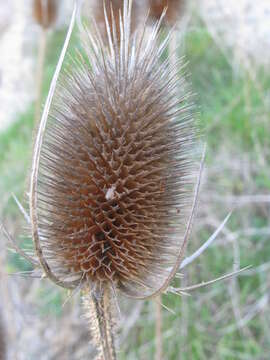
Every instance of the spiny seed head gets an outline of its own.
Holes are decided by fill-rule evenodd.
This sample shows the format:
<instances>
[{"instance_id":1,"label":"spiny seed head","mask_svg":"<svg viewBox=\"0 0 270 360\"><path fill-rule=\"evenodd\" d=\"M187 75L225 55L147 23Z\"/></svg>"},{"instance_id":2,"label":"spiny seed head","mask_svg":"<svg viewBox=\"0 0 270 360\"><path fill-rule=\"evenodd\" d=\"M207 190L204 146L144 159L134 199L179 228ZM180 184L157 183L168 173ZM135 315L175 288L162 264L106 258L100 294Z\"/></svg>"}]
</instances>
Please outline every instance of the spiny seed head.
<instances>
[{"instance_id":1,"label":"spiny seed head","mask_svg":"<svg viewBox=\"0 0 270 360\"><path fill-rule=\"evenodd\" d=\"M165 8L167 8L165 16L165 21L168 25L173 26L177 21L185 5L185 0L149 0L150 16L151 19L152 17L155 21L160 18Z\"/></svg>"},{"instance_id":2,"label":"spiny seed head","mask_svg":"<svg viewBox=\"0 0 270 360\"><path fill-rule=\"evenodd\" d=\"M184 234L192 200L194 180L194 154L196 131L183 81L177 63L169 67L169 60L164 57L167 40L160 45L158 25L146 39L144 30L138 37L130 37L130 13L125 9L123 25L123 38L119 49L117 34L111 35L110 26L107 30L111 39L109 48L105 47L97 29L86 29L82 36L83 50L61 80L48 121L41 153L38 181L38 199L37 203L39 235L44 255L54 273L61 279L80 279L81 283L86 282L100 285L104 282L108 282L128 293L144 295L150 294L164 282L176 260L183 243Z\"/></svg>"},{"instance_id":3,"label":"spiny seed head","mask_svg":"<svg viewBox=\"0 0 270 360\"><path fill-rule=\"evenodd\" d=\"M42 27L46 29L50 27L55 21L57 13L57 1L55 0L32 0L34 1L33 6L33 15L38 24Z\"/></svg>"}]
</instances>

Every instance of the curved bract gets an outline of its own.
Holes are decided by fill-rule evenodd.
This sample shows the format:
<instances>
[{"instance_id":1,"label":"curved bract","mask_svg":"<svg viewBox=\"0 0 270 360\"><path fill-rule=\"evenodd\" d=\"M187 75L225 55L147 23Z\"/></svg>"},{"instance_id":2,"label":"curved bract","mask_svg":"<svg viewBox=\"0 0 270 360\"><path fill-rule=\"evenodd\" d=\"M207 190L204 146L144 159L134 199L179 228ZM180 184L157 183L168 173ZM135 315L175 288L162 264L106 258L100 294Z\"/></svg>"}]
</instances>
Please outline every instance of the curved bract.
<instances>
[{"instance_id":1,"label":"curved bract","mask_svg":"<svg viewBox=\"0 0 270 360\"><path fill-rule=\"evenodd\" d=\"M109 47L105 46L97 28L87 29L81 34L83 49L61 78L48 119L41 148L37 180L37 199L36 204L38 235L42 256L55 276L59 281L91 284L92 290L108 283L133 297L149 297L164 287L180 259L189 229L191 209L194 204L195 164L194 153L197 135L189 100L178 64L170 64L164 55L168 39L160 44L160 22L155 25L150 35L141 28L134 37L130 35L130 23L131 13L125 1L123 20L120 29L120 47L117 32L111 33L111 26L107 25Z\"/></svg>"}]
</instances>

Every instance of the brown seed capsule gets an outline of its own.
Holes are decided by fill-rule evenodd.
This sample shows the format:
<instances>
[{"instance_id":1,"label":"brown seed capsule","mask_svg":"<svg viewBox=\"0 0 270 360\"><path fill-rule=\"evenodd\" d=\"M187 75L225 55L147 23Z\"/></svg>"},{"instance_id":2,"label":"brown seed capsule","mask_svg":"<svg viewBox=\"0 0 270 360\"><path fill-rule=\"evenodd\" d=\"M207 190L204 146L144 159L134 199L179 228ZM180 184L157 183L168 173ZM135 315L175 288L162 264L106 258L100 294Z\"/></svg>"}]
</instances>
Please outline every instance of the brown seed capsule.
<instances>
[{"instance_id":1,"label":"brown seed capsule","mask_svg":"<svg viewBox=\"0 0 270 360\"><path fill-rule=\"evenodd\" d=\"M134 296L149 296L163 285L179 258L183 245L187 221L192 201L194 178L194 147L196 143L196 133L188 99L189 95L186 91L177 64L169 63L164 56L168 40L160 44L158 27L154 27L149 38L143 30L138 37L130 37L130 15L125 7L123 30L124 37L119 49L112 45L118 41L116 32L107 48L95 32L86 31L82 34L84 50L61 80L47 124L40 155L37 188L37 208L38 230L32 235L39 238L41 247L38 252L45 259L56 278L67 281L76 280L81 284L91 284L90 289L101 288L107 283L119 288L125 293ZM112 31L108 25L109 36Z\"/></svg>"},{"instance_id":2,"label":"brown seed capsule","mask_svg":"<svg viewBox=\"0 0 270 360\"><path fill-rule=\"evenodd\" d=\"M178 20L180 15L183 11L185 6L185 0L148 0L149 2L150 14L150 18L154 19L155 21L158 20L161 16L165 8L167 7L167 9L165 17L165 21L169 26L173 26L177 21Z\"/></svg>"},{"instance_id":3,"label":"brown seed capsule","mask_svg":"<svg viewBox=\"0 0 270 360\"><path fill-rule=\"evenodd\" d=\"M105 18L104 9L106 11L110 28L113 32L113 23L112 19L114 18L116 32L118 41L120 40L120 13L123 19L123 8L124 0L108 0L100 1L102 0L97 0L93 2L92 9L93 15L98 26L103 39L107 40L107 35ZM138 5L134 0L132 3L132 10L131 15L132 13L131 24L131 31L133 32L138 24ZM113 12L113 18L111 17Z\"/></svg>"},{"instance_id":4,"label":"brown seed capsule","mask_svg":"<svg viewBox=\"0 0 270 360\"><path fill-rule=\"evenodd\" d=\"M35 19L39 25L46 29L53 25L55 21L57 13L57 1L55 0L33 0L33 15Z\"/></svg>"}]
</instances>

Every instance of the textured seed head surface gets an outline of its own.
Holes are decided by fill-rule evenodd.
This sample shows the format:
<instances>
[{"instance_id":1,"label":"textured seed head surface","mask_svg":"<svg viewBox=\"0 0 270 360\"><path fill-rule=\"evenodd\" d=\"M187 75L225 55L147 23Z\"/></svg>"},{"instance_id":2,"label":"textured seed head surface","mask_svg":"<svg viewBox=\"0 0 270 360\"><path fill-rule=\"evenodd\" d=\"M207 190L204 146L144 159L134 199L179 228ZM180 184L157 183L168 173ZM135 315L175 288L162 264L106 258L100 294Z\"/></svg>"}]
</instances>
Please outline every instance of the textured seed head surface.
<instances>
[{"instance_id":1,"label":"textured seed head surface","mask_svg":"<svg viewBox=\"0 0 270 360\"><path fill-rule=\"evenodd\" d=\"M34 1L33 8L33 14L35 19L38 23L38 24L44 28L49 28L54 22L56 18L57 8L56 0L32 0Z\"/></svg>"},{"instance_id":2,"label":"textured seed head surface","mask_svg":"<svg viewBox=\"0 0 270 360\"><path fill-rule=\"evenodd\" d=\"M150 18L157 20L160 18L165 8L167 8L167 10L165 16L165 21L168 25L173 26L177 21L185 5L185 0L149 0L150 14Z\"/></svg>"},{"instance_id":3,"label":"textured seed head surface","mask_svg":"<svg viewBox=\"0 0 270 360\"><path fill-rule=\"evenodd\" d=\"M101 285L105 280L127 292L147 294L157 288L166 278L176 259L183 242L183 238L192 198L194 181L194 164L193 157L196 133L182 78L176 65L170 66L164 55L167 43L160 44L157 27L148 37L129 37L129 15L124 15L124 38L119 49L116 34L110 47L106 48L94 30L87 30L82 35L83 51L62 77L49 118L41 154L38 182L38 218L39 234L44 254L54 272L61 278L79 280Z\"/></svg>"}]
</instances>

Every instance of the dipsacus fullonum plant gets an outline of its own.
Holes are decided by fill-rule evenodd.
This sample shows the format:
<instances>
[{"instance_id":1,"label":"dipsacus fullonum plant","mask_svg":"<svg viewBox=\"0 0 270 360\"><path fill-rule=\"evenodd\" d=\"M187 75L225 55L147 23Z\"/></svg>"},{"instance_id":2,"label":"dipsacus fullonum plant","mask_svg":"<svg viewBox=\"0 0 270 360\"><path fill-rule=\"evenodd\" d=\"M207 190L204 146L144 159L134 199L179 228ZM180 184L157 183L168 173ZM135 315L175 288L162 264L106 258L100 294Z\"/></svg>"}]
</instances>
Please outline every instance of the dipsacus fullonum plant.
<instances>
[{"instance_id":1,"label":"dipsacus fullonum plant","mask_svg":"<svg viewBox=\"0 0 270 360\"><path fill-rule=\"evenodd\" d=\"M197 130L192 115L189 92L185 91L180 62L174 63L164 56L168 43L169 37L160 43L160 26L162 19L154 25L150 33L145 31L144 25L131 36L130 25L132 3L125 0L120 23L120 43L117 34L113 13L111 27L105 14L108 38L105 45L97 25L85 29L80 35L82 48L68 66L68 70L61 75L56 85L76 15L76 5L74 10L69 30L51 86L37 135L34 149L30 196L30 211L32 234L37 255L45 275L58 285L71 289L82 288L94 337L99 351L98 358L115 359L112 313L112 299L118 292L132 298L141 299L154 297L168 290L170 283L179 267L190 230L197 192L196 181L198 170L196 159Z\"/></svg>"}]
</instances>

